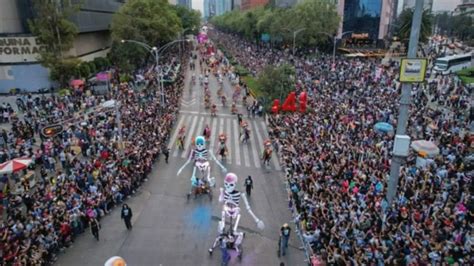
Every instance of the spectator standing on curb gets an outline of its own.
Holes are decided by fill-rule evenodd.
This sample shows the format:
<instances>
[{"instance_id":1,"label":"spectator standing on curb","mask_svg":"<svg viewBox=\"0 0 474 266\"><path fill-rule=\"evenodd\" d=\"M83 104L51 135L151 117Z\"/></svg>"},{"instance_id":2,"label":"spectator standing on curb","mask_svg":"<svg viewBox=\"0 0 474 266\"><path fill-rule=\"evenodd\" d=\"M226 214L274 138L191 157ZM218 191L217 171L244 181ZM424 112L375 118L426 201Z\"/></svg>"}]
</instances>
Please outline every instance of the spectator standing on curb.
<instances>
[{"instance_id":1,"label":"spectator standing on curb","mask_svg":"<svg viewBox=\"0 0 474 266\"><path fill-rule=\"evenodd\" d=\"M131 230L132 228L131 219L133 214L131 209L127 204L123 204L121 212L121 218L123 219L128 230Z\"/></svg>"},{"instance_id":2,"label":"spectator standing on curb","mask_svg":"<svg viewBox=\"0 0 474 266\"><path fill-rule=\"evenodd\" d=\"M165 146L163 146L162 151L163 155L165 156L165 160L166 164L168 164L169 154L170 149Z\"/></svg>"},{"instance_id":3,"label":"spectator standing on curb","mask_svg":"<svg viewBox=\"0 0 474 266\"><path fill-rule=\"evenodd\" d=\"M90 225L91 231L93 235L96 239L98 242L99 240L99 230L101 226L100 225L99 221L95 218L91 218L90 223Z\"/></svg>"},{"instance_id":4,"label":"spectator standing on curb","mask_svg":"<svg viewBox=\"0 0 474 266\"><path fill-rule=\"evenodd\" d=\"M286 254L286 250L288 247L288 243L291 231L291 229L287 223L286 223L281 227L280 232L280 236L279 251L279 256L285 256Z\"/></svg>"},{"instance_id":5,"label":"spectator standing on curb","mask_svg":"<svg viewBox=\"0 0 474 266\"><path fill-rule=\"evenodd\" d=\"M253 181L250 175L245 179L245 183L246 193L250 198L251 194L251 190L253 189Z\"/></svg>"}]
</instances>

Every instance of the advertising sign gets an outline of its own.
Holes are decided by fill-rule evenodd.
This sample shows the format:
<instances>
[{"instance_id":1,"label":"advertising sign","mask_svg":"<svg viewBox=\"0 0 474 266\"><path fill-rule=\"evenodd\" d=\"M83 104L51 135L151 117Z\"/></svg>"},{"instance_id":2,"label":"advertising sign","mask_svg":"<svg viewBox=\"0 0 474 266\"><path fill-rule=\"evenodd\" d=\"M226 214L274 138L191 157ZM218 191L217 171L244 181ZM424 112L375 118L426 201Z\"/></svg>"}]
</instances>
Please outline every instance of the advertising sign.
<instances>
[{"instance_id":1,"label":"advertising sign","mask_svg":"<svg viewBox=\"0 0 474 266\"><path fill-rule=\"evenodd\" d=\"M423 82L425 79L426 70L427 66L427 60L425 59L402 59L401 63L400 74L400 82L409 82L414 83L419 82Z\"/></svg>"},{"instance_id":2,"label":"advertising sign","mask_svg":"<svg viewBox=\"0 0 474 266\"><path fill-rule=\"evenodd\" d=\"M40 51L43 51L47 49L47 47L41 43L37 37L0 37L0 63L10 63L33 62L37 62Z\"/></svg>"}]
</instances>

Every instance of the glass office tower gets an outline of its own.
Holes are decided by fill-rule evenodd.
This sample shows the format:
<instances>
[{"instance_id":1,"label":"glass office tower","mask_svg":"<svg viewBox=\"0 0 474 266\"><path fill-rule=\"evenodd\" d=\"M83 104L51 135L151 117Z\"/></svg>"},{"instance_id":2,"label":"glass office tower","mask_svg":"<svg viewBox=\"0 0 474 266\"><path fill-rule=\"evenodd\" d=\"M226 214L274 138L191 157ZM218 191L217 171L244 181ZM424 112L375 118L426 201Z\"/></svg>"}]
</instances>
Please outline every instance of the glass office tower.
<instances>
[{"instance_id":1,"label":"glass office tower","mask_svg":"<svg viewBox=\"0 0 474 266\"><path fill-rule=\"evenodd\" d=\"M368 34L368 39L377 40L379 32L380 20L382 9L382 0L345 0L344 3L343 32L351 31L355 34Z\"/></svg>"}]
</instances>

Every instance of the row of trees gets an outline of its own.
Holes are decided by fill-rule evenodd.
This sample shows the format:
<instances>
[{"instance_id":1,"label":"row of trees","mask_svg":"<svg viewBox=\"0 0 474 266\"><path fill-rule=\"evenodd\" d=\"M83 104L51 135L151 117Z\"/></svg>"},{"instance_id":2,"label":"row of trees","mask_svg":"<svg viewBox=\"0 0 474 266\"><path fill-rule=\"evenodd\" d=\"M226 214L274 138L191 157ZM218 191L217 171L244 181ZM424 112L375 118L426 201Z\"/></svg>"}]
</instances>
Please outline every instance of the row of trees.
<instances>
[{"instance_id":1,"label":"row of trees","mask_svg":"<svg viewBox=\"0 0 474 266\"><path fill-rule=\"evenodd\" d=\"M179 5L170 5L167 0L133 0L126 2L116 14L114 14L111 27L113 42L111 56L111 60L123 70L130 71L142 63L149 56L148 51L132 43L121 43L120 41L126 39L139 41L149 45L159 47L184 35L189 34L197 34L199 30L201 15L199 11L189 9Z\"/></svg>"},{"instance_id":2,"label":"row of trees","mask_svg":"<svg viewBox=\"0 0 474 266\"><path fill-rule=\"evenodd\" d=\"M340 20L334 2L329 0L306 0L290 8L277 8L272 6L262 7L246 11L236 11L228 12L212 18L211 23L220 29L229 32L236 33L250 40L259 42L263 34L269 34L271 41L282 41L290 44L293 40L293 32L300 30L296 39L298 44L311 46L320 44L328 40L328 35L333 36L337 31Z\"/></svg>"},{"instance_id":3,"label":"row of trees","mask_svg":"<svg viewBox=\"0 0 474 266\"><path fill-rule=\"evenodd\" d=\"M438 14L434 17L435 26L440 34L445 34L449 36L453 36L463 41L469 41L473 42L474 36L474 20L471 14L462 14L454 16L451 15L446 12Z\"/></svg>"},{"instance_id":4,"label":"row of trees","mask_svg":"<svg viewBox=\"0 0 474 266\"><path fill-rule=\"evenodd\" d=\"M147 59L147 51L134 45L119 43L123 39L131 39L143 42L157 47L177 38L184 34L197 33L200 23L200 12L177 5L170 5L167 0L128 0L113 17L111 28L113 41L111 52L108 59L99 59L92 62L82 62L77 57L71 56L69 52L74 45L74 41L78 33L78 28L70 19L79 9L80 5L72 4L70 0L35 0L32 7L36 17L29 22L29 26L32 33L39 38L49 49L40 53L39 59L42 65L50 69L50 78L64 86L72 77L81 77L86 78L110 65L110 61L124 70L131 70Z\"/></svg>"}]
</instances>

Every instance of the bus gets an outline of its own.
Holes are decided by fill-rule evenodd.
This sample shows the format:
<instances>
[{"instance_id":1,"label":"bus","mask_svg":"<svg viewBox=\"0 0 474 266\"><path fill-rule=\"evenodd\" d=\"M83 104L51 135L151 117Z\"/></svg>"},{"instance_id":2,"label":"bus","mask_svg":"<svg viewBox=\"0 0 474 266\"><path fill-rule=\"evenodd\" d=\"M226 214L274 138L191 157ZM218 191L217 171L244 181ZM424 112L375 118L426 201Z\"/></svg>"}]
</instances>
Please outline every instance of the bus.
<instances>
[{"instance_id":1,"label":"bus","mask_svg":"<svg viewBox=\"0 0 474 266\"><path fill-rule=\"evenodd\" d=\"M448 74L454 73L465 68L470 67L471 63L472 55L471 53L468 54L456 55L444 57L436 59L435 64L433 69L435 73Z\"/></svg>"}]
</instances>

